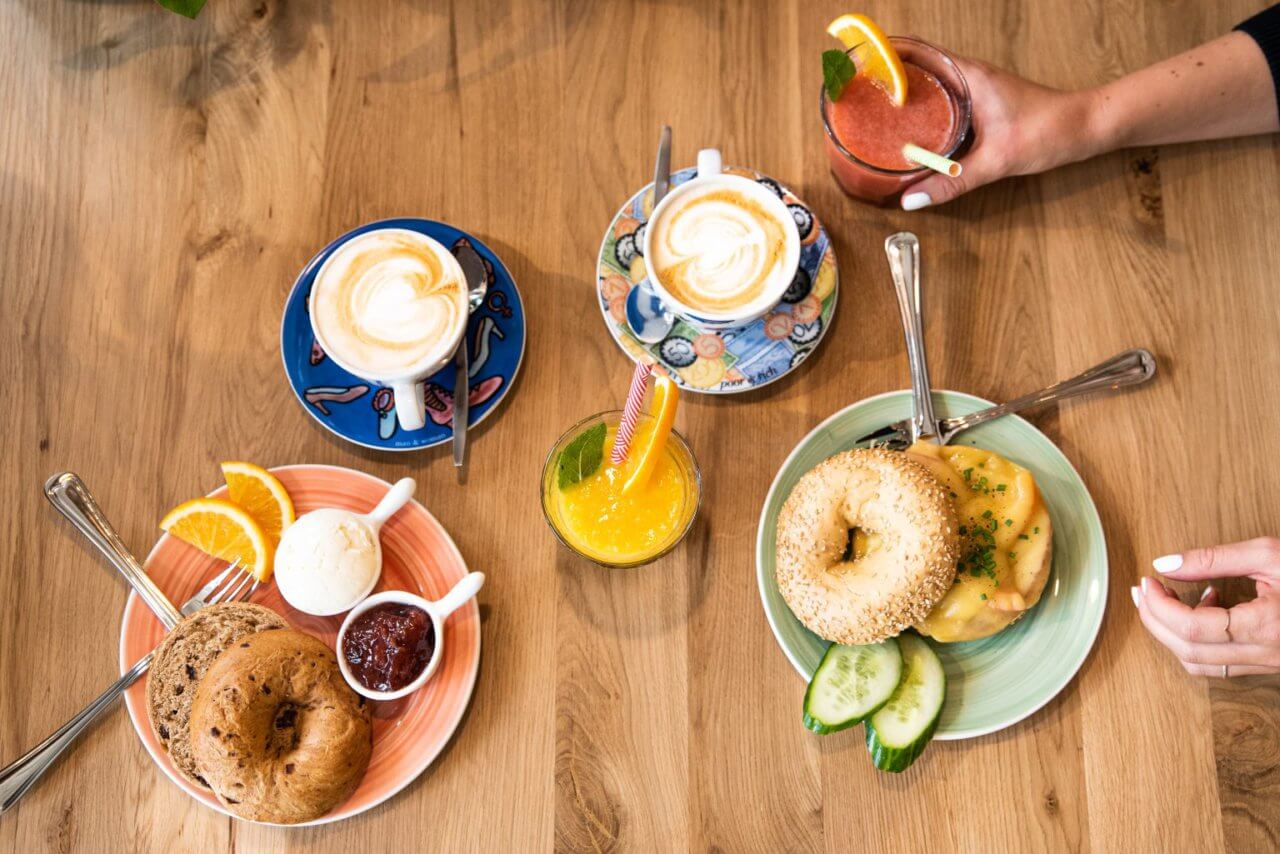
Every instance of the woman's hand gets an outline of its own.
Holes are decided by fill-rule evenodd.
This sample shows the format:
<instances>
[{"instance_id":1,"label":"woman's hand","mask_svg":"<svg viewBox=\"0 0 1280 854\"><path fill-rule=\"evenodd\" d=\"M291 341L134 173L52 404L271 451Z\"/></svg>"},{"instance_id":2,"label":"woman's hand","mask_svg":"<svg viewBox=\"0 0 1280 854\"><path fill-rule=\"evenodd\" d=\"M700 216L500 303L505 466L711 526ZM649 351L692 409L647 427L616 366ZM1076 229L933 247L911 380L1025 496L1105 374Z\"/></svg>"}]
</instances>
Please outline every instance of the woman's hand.
<instances>
[{"instance_id":1,"label":"woman's hand","mask_svg":"<svg viewBox=\"0 0 1280 854\"><path fill-rule=\"evenodd\" d=\"M980 61L955 57L970 88L974 142L962 159L963 171L957 179L935 173L907 189L900 202L906 211L947 202L971 190L1007 176L1032 174L1097 154L1106 149L1094 124L1093 95L1088 92L1068 92L1037 84Z\"/></svg>"},{"instance_id":2,"label":"woman's hand","mask_svg":"<svg viewBox=\"0 0 1280 854\"><path fill-rule=\"evenodd\" d=\"M1217 606L1217 592L1210 586L1195 607L1186 606L1156 578L1142 577L1140 586L1131 590L1145 628L1180 659L1185 669L1192 674L1220 677L1280 673L1280 538L1265 537L1236 543L1210 547L1158 558L1152 564L1165 577L1182 581L1203 581L1227 577L1249 577L1256 581L1257 595L1254 600L1226 609Z\"/></svg>"},{"instance_id":3,"label":"woman's hand","mask_svg":"<svg viewBox=\"0 0 1280 854\"><path fill-rule=\"evenodd\" d=\"M903 209L912 210L945 202L975 188L1007 176L1032 174L1121 147L1151 145L1269 133L1280 129L1280 113L1267 58L1252 37L1242 32L1232 32L1178 55L1146 67L1094 89L1063 91L1036 84L979 61L955 58L971 90L974 144L961 160L965 170L957 179L933 174L907 189L901 200Z\"/></svg>"}]
</instances>

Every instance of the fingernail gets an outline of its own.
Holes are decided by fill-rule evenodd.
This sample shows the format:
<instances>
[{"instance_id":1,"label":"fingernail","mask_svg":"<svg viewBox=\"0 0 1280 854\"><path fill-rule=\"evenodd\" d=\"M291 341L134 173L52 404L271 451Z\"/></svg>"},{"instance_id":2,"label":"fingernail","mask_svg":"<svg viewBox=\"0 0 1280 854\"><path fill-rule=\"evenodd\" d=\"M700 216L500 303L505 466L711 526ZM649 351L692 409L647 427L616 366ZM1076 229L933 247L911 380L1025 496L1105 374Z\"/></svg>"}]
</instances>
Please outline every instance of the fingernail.
<instances>
[{"instance_id":1,"label":"fingernail","mask_svg":"<svg viewBox=\"0 0 1280 854\"><path fill-rule=\"evenodd\" d=\"M1145 576L1140 579L1141 594L1144 596L1148 594L1150 590L1150 585L1151 579Z\"/></svg>"},{"instance_id":2,"label":"fingernail","mask_svg":"<svg viewBox=\"0 0 1280 854\"><path fill-rule=\"evenodd\" d=\"M1135 587L1131 587L1131 594L1135 607L1140 607L1140 601L1141 595L1140 591L1138 587L1134 586Z\"/></svg>"},{"instance_id":3,"label":"fingernail","mask_svg":"<svg viewBox=\"0 0 1280 854\"><path fill-rule=\"evenodd\" d=\"M1209 598L1214 592L1214 588L1211 586L1205 589L1202 593L1199 601L1203 602Z\"/></svg>"},{"instance_id":4,"label":"fingernail","mask_svg":"<svg viewBox=\"0 0 1280 854\"><path fill-rule=\"evenodd\" d=\"M901 206L904 211L914 211L928 206L932 204L932 200L928 193L922 192L914 192L903 196L901 202Z\"/></svg>"},{"instance_id":5,"label":"fingernail","mask_svg":"<svg viewBox=\"0 0 1280 854\"><path fill-rule=\"evenodd\" d=\"M1163 574L1171 573L1180 569L1183 564L1183 557L1179 554L1173 554L1156 558L1152 563L1155 570Z\"/></svg>"}]
</instances>

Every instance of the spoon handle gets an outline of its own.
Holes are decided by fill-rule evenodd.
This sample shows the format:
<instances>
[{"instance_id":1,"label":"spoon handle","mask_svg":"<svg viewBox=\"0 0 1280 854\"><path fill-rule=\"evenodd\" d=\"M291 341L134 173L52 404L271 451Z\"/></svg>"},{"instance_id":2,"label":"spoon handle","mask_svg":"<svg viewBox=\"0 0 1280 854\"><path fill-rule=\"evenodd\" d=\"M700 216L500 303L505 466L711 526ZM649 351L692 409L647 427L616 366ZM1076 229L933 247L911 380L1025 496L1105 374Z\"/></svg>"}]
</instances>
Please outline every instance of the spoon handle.
<instances>
[{"instance_id":1,"label":"spoon handle","mask_svg":"<svg viewBox=\"0 0 1280 854\"><path fill-rule=\"evenodd\" d=\"M1138 348L1125 351L1090 368L1074 377L999 405L968 414L946 419L942 423L942 442L947 443L959 432L1011 413L1021 412L1081 395L1099 391L1114 391L1144 383L1150 380L1156 373L1156 361L1154 355L1146 349Z\"/></svg>"},{"instance_id":2,"label":"spoon handle","mask_svg":"<svg viewBox=\"0 0 1280 854\"><path fill-rule=\"evenodd\" d=\"M366 514L366 518L375 530L380 529L382 525L411 499L416 488L416 481L412 478L406 477L397 481L379 502L373 510Z\"/></svg>"},{"instance_id":3,"label":"spoon handle","mask_svg":"<svg viewBox=\"0 0 1280 854\"><path fill-rule=\"evenodd\" d=\"M921 310L920 255L918 238L911 232L899 232L888 237L884 244L897 296L906 342L913 397L913 415L911 421L911 441L927 438L937 442L939 433L933 406L926 358Z\"/></svg>"},{"instance_id":4,"label":"spoon handle","mask_svg":"<svg viewBox=\"0 0 1280 854\"><path fill-rule=\"evenodd\" d=\"M442 620L476 595L481 588L485 580L485 575L481 572L471 572L453 586L445 596L433 603L438 618Z\"/></svg>"}]
</instances>

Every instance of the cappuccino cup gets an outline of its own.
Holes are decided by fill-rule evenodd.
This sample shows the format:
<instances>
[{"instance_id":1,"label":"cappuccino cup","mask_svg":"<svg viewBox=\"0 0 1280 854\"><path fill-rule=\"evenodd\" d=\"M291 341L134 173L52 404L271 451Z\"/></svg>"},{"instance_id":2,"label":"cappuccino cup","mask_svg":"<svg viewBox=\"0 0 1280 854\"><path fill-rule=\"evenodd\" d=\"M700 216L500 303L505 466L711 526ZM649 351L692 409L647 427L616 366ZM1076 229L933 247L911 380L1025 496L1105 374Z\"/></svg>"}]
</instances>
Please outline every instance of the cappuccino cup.
<instances>
[{"instance_id":1,"label":"cappuccino cup","mask_svg":"<svg viewBox=\"0 0 1280 854\"><path fill-rule=\"evenodd\" d=\"M386 228L363 232L341 243L324 262L315 276L308 303L311 326L321 348L339 366L358 377L392 389L399 424L405 431L423 428L426 419L423 380L448 363L464 334L468 319L468 289L462 269L449 249L429 236L408 229Z\"/></svg>"},{"instance_id":2,"label":"cappuccino cup","mask_svg":"<svg viewBox=\"0 0 1280 854\"><path fill-rule=\"evenodd\" d=\"M672 189L653 211L646 226L643 247L650 285L667 308L695 327L711 331L734 328L756 320L776 307L793 280L801 258L799 229L783 201L767 187L749 178L723 172L720 151L706 148L698 153L696 177Z\"/></svg>"}]
</instances>

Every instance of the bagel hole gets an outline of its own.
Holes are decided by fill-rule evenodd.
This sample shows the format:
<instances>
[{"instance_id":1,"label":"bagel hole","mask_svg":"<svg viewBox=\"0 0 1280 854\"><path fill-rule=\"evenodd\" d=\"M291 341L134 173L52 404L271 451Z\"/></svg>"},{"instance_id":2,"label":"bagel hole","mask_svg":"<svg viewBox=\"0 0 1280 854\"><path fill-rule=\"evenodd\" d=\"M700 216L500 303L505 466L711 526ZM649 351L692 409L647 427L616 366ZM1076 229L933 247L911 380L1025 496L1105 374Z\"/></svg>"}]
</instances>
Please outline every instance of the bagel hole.
<instances>
[{"instance_id":1,"label":"bagel hole","mask_svg":"<svg viewBox=\"0 0 1280 854\"><path fill-rule=\"evenodd\" d=\"M874 533L857 526L847 528L847 539L844 551L841 558L841 562L850 562L862 559L872 550Z\"/></svg>"},{"instance_id":2,"label":"bagel hole","mask_svg":"<svg viewBox=\"0 0 1280 854\"><path fill-rule=\"evenodd\" d=\"M274 729L279 730L290 729L296 726L297 712L297 707L290 703L284 703L278 709L274 721Z\"/></svg>"},{"instance_id":3,"label":"bagel hole","mask_svg":"<svg viewBox=\"0 0 1280 854\"><path fill-rule=\"evenodd\" d=\"M269 755L282 756L296 748L298 740L297 721L299 709L295 704L287 702L279 705L274 716L272 728L268 734L264 745Z\"/></svg>"}]
</instances>

